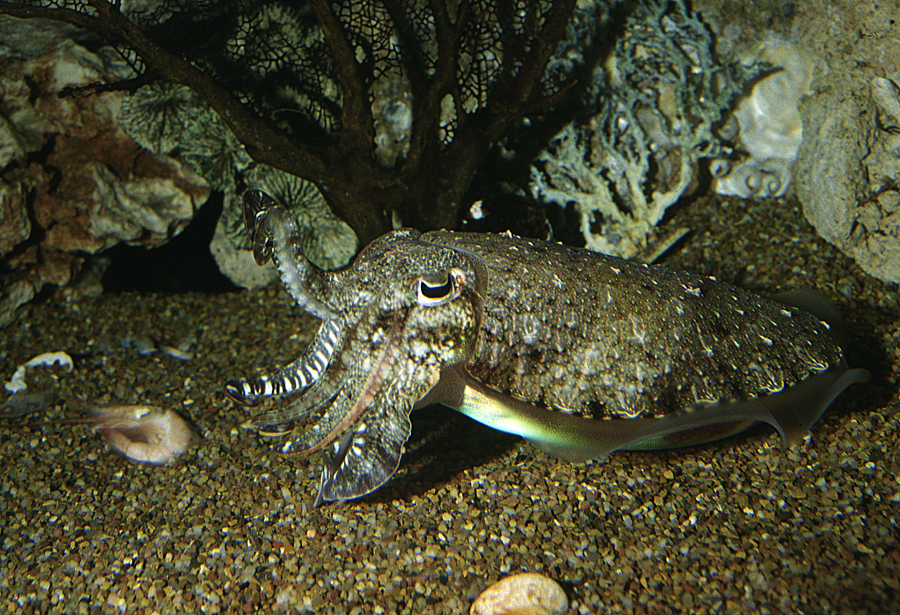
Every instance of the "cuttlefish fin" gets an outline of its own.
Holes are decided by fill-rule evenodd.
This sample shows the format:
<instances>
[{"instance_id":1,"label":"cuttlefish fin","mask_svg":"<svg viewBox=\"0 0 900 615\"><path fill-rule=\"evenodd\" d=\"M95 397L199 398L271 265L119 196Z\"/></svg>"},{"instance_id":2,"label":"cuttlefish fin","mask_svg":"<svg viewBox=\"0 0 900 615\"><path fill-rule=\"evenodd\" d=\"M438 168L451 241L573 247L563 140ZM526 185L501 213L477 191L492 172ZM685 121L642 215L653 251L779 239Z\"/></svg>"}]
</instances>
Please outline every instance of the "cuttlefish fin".
<instances>
[{"instance_id":1,"label":"cuttlefish fin","mask_svg":"<svg viewBox=\"0 0 900 615\"><path fill-rule=\"evenodd\" d=\"M844 363L827 371L810 376L801 382L777 394L764 396L750 401L764 407L771 416L773 421L766 421L778 430L787 446L793 445L807 434L818 420L842 392L852 384L869 382L871 375L867 370L858 368L850 369Z\"/></svg>"},{"instance_id":2,"label":"cuttlefish fin","mask_svg":"<svg viewBox=\"0 0 900 615\"><path fill-rule=\"evenodd\" d=\"M590 419L568 413L543 409L486 387L459 368L445 370L432 400L449 406L477 421L498 430L521 436L550 454L574 462L603 457L617 450L627 449L636 450L671 448L703 443L735 434L758 422L766 423L778 430L787 444L791 444L803 436L839 394L851 384L868 380L868 371L840 367L813 376L781 393L748 400L711 404L700 404L684 411L657 418L633 419Z\"/></svg>"},{"instance_id":3,"label":"cuttlefish fin","mask_svg":"<svg viewBox=\"0 0 900 615\"><path fill-rule=\"evenodd\" d=\"M314 506L318 508L323 502L353 499L371 493L390 479L397 469L411 431L408 408L404 410L390 405L386 398L382 396L368 406L366 416L323 451L324 463L320 480L319 490Z\"/></svg>"}]
</instances>

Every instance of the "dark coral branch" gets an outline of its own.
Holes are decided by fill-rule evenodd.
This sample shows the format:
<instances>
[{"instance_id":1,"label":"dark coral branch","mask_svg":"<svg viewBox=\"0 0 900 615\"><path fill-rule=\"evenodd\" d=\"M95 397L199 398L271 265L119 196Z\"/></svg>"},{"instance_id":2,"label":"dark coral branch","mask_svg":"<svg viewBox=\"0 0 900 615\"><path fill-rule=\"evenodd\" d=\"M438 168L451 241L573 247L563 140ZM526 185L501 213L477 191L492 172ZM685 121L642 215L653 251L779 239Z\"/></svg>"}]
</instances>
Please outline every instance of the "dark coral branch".
<instances>
[{"instance_id":1,"label":"dark coral branch","mask_svg":"<svg viewBox=\"0 0 900 615\"><path fill-rule=\"evenodd\" d=\"M434 74L427 83L419 84L413 79L414 93L421 102L414 124L407 161L407 167L415 168L419 161L427 155L425 151L436 150L438 146L435 137L439 132L441 113L441 101L446 94L453 94L455 102L461 99L456 74L464 20L452 21L447 13L445 0L433 0L430 4L435 21L435 28L437 43L437 57ZM468 9L468 0L463 0L458 7L457 18L461 12L464 16ZM455 116L459 119L464 116L464 111L459 107ZM420 96L418 88L423 90Z\"/></svg>"},{"instance_id":2,"label":"dark coral branch","mask_svg":"<svg viewBox=\"0 0 900 615\"><path fill-rule=\"evenodd\" d=\"M576 4L576 0L556 0L544 17L545 24L532 39L532 47L521 67L514 76L507 71L504 75L505 84L495 89L497 95L490 108L495 115L510 115L521 116L548 109L551 99L543 93L543 79L547 64L563 36Z\"/></svg>"},{"instance_id":3,"label":"dark coral branch","mask_svg":"<svg viewBox=\"0 0 900 615\"><path fill-rule=\"evenodd\" d=\"M461 108L457 109L458 126L452 143L442 154L438 183L455 188L439 195L439 207L457 208L461 205L460 200L468 184L453 183L454 177L471 179L484 160L490 147L502 137L514 122L528 115L546 111L568 93L570 83L551 95L543 92L543 80L548 62L562 38L575 5L575 0L561 0L554 3L544 16L544 25L531 38L531 48L517 72L512 70L512 61L505 64L503 73L491 89L488 105L467 116ZM443 40L444 45L448 47L459 42Z\"/></svg>"},{"instance_id":4,"label":"dark coral branch","mask_svg":"<svg viewBox=\"0 0 900 615\"><path fill-rule=\"evenodd\" d=\"M374 150L374 130L371 111L366 90L362 85L364 81L360 73L360 67L356 60L354 51L339 18L332 10L332 3L327 0L309 0L309 4L319 19L320 24L325 34L325 40L332 54L332 59L342 96L341 129L338 142L339 149L344 152Z\"/></svg>"},{"instance_id":5,"label":"dark coral branch","mask_svg":"<svg viewBox=\"0 0 900 615\"><path fill-rule=\"evenodd\" d=\"M37 18L63 22L96 32L99 25L99 19L70 9L60 8L53 9L7 2L0 2L0 13L23 19Z\"/></svg>"},{"instance_id":6,"label":"dark coral branch","mask_svg":"<svg viewBox=\"0 0 900 615\"><path fill-rule=\"evenodd\" d=\"M105 83L97 82L82 86L66 86L60 92L59 96L63 98L71 96L77 98L85 97L101 93L122 91L133 93L141 87L151 83L155 80L150 74L144 73L135 78L116 81L111 83Z\"/></svg>"}]
</instances>

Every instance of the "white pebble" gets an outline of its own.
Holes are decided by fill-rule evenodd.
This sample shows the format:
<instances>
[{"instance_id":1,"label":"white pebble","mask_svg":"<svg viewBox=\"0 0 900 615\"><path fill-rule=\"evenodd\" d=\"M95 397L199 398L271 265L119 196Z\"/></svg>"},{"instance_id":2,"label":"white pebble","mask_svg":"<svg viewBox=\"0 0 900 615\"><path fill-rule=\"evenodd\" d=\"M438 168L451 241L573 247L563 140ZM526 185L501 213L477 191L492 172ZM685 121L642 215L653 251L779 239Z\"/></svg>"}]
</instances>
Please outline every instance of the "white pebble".
<instances>
[{"instance_id":1,"label":"white pebble","mask_svg":"<svg viewBox=\"0 0 900 615\"><path fill-rule=\"evenodd\" d=\"M51 366L58 363L69 371L72 371L73 365L71 357L66 352L58 351L39 355L31 359L23 365L19 365L11 380L5 384L6 390L11 393L17 393L26 390L27 386L25 380L26 369L38 366Z\"/></svg>"},{"instance_id":2,"label":"white pebble","mask_svg":"<svg viewBox=\"0 0 900 615\"><path fill-rule=\"evenodd\" d=\"M522 573L502 579L483 592L475 601L470 610L470 615L565 615L568 611L568 600L562 588L556 581L537 573Z\"/></svg>"}]
</instances>

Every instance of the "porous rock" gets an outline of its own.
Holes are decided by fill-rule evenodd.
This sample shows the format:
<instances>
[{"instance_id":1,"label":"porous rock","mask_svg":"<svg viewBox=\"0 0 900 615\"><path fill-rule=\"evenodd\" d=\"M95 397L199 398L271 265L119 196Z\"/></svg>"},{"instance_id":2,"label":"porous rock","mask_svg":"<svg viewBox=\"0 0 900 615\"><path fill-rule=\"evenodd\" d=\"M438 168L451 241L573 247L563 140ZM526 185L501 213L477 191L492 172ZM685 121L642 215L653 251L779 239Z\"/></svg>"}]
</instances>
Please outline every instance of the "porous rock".
<instances>
[{"instance_id":1,"label":"porous rock","mask_svg":"<svg viewBox=\"0 0 900 615\"><path fill-rule=\"evenodd\" d=\"M787 4L773 0L755 2L752 10L740 0L702 0L695 5L716 31L718 50L727 56L739 57L761 41L780 40L796 48L796 58L809 57L809 95L799 99L799 112L802 123L802 141L791 174L792 181L806 218L824 238L853 258L867 273L889 282L900 282L900 139L900 24L896 17L896 3L863 3L856 0L820 1ZM784 60L765 57L775 66L786 66ZM776 70L771 77L779 78Z\"/></svg>"},{"instance_id":2,"label":"porous rock","mask_svg":"<svg viewBox=\"0 0 900 615\"><path fill-rule=\"evenodd\" d=\"M889 282L900 282L900 172L900 145L890 126L900 126L900 118L892 118L889 103L897 101L900 90L893 81L877 77L867 84L835 73L817 92L802 103L805 134L797 166L798 185L797 192L804 207L804 214L820 235L849 255L869 274Z\"/></svg>"}]
</instances>

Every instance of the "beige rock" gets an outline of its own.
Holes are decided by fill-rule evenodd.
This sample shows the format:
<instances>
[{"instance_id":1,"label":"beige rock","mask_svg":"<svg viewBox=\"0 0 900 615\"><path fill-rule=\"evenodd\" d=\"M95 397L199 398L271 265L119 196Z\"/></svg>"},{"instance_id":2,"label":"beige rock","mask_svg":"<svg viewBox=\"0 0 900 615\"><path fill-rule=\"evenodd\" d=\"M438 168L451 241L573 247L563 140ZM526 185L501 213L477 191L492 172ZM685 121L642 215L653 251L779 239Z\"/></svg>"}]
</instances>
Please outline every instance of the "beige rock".
<instances>
[{"instance_id":1,"label":"beige rock","mask_svg":"<svg viewBox=\"0 0 900 615\"><path fill-rule=\"evenodd\" d=\"M568 600L561 586L551 578L535 573L521 573L501 579L478 596L470 610L470 615L563 615L568 612Z\"/></svg>"},{"instance_id":2,"label":"beige rock","mask_svg":"<svg viewBox=\"0 0 900 615\"><path fill-rule=\"evenodd\" d=\"M772 79L789 79L790 63L808 59L804 77L793 85L804 86L806 76L811 77L805 97L802 86L795 88L796 100L777 105L782 111L797 103L802 126L802 143L790 174L805 216L821 236L853 258L867 273L888 282L900 282L900 139L900 23L896 18L897 2L875 3L858 0L809 0L787 3L776 0L759 0L751 5L740 0L700 0L693 5L717 32L718 51L725 57L740 58L761 41L781 40L797 50L793 56L762 58L787 70L770 75ZM737 180L746 179L748 186L761 186L759 171L772 171L768 163L757 169L746 167L752 173L733 177ZM778 126L769 114L762 123L767 131Z\"/></svg>"}]
</instances>

